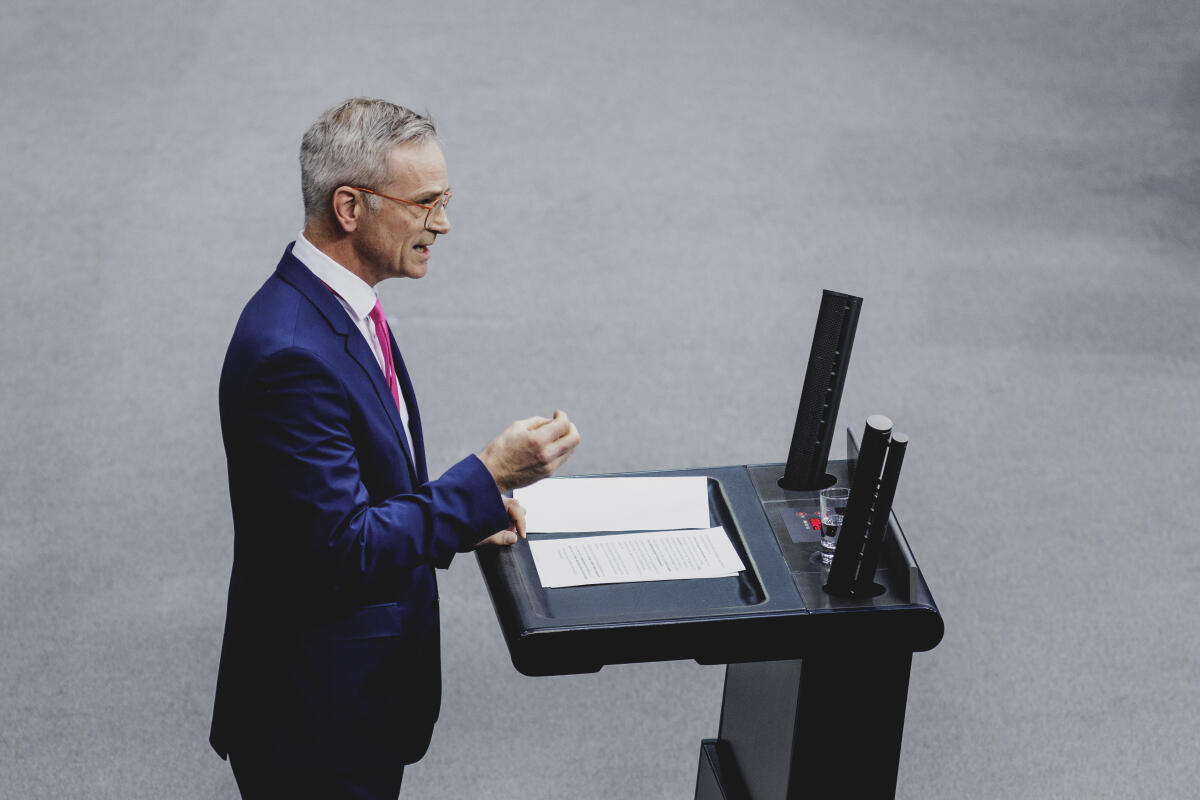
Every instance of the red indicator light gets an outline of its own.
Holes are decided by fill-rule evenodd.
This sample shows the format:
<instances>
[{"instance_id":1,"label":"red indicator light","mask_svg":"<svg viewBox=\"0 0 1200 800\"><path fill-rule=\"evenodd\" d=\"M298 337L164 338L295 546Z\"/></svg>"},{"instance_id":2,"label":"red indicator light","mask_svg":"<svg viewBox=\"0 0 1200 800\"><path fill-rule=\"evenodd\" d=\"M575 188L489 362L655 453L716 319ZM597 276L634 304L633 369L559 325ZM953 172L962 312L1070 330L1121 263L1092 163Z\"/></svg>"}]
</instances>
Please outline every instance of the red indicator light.
<instances>
[{"instance_id":1,"label":"red indicator light","mask_svg":"<svg viewBox=\"0 0 1200 800\"><path fill-rule=\"evenodd\" d=\"M811 526L813 530L819 531L821 527L821 523L819 518L814 518L809 521Z\"/></svg>"}]
</instances>

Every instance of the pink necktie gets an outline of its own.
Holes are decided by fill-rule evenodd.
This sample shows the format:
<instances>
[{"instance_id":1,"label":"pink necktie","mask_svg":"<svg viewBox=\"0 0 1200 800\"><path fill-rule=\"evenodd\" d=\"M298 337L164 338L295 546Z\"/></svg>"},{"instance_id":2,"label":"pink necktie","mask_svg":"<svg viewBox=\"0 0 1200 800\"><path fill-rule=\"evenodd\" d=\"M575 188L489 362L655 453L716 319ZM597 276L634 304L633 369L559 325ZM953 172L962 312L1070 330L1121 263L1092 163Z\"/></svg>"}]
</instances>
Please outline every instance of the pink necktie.
<instances>
[{"instance_id":1,"label":"pink necktie","mask_svg":"<svg viewBox=\"0 0 1200 800\"><path fill-rule=\"evenodd\" d=\"M395 368L390 346L391 342L381 303L378 299L369 316L374 323L376 335L384 356L384 370L387 382L397 406L398 410L402 408L400 404L401 400L398 392Z\"/></svg>"}]
</instances>

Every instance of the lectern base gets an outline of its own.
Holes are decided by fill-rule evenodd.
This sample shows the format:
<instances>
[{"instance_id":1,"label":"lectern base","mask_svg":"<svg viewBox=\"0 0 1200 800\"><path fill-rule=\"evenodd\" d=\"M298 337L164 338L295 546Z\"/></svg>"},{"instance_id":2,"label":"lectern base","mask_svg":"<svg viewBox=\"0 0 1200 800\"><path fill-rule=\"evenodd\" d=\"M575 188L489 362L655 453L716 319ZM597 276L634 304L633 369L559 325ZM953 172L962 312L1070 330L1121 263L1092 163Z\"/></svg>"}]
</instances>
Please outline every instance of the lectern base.
<instances>
[{"instance_id":1,"label":"lectern base","mask_svg":"<svg viewBox=\"0 0 1200 800\"><path fill-rule=\"evenodd\" d=\"M849 653L798 660L730 664L727 668L719 739L702 741L695 797L699 800L798 800L802 798L854 797L858 800L887 800L894 799L912 653Z\"/></svg>"}]
</instances>

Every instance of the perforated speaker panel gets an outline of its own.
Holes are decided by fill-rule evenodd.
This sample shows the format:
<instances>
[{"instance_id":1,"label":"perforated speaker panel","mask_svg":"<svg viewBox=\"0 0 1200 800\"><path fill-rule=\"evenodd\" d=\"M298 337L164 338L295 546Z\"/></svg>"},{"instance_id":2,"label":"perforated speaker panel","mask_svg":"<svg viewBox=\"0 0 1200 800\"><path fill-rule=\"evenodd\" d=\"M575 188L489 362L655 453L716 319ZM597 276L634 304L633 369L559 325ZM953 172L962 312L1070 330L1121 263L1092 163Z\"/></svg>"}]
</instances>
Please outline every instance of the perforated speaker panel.
<instances>
[{"instance_id":1,"label":"perforated speaker panel","mask_svg":"<svg viewBox=\"0 0 1200 800\"><path fill-rule=\"evenodd\" d=\"M784 476L780 483L785 489L804 490L821 488L832 483L825 474L830 446L835 429L836 419L862 301L861 297L824 290L818 316Z\"/></svg>"}]
</instances>

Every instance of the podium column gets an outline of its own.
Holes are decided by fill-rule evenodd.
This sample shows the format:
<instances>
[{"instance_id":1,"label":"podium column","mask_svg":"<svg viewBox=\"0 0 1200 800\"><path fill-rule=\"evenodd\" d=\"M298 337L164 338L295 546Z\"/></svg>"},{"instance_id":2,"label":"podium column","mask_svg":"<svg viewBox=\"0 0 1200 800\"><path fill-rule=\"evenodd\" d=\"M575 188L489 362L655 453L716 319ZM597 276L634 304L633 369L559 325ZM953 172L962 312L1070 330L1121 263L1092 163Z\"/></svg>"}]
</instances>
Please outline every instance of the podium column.
<instances>
[{"instance_id":1,"label":"podium column","mask_svg":"<svg viewBox=\"0 0 1200 800\"><path fill-rule=\"evenodd\" d=\"M696 789L696 800L764 800L843 797L877 800L894 799L912 652L851 652L823 653L797 660L728 664L718 739L703 742Z\"/></svg>"}]
</instances>

